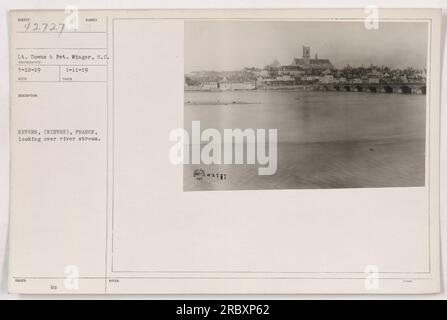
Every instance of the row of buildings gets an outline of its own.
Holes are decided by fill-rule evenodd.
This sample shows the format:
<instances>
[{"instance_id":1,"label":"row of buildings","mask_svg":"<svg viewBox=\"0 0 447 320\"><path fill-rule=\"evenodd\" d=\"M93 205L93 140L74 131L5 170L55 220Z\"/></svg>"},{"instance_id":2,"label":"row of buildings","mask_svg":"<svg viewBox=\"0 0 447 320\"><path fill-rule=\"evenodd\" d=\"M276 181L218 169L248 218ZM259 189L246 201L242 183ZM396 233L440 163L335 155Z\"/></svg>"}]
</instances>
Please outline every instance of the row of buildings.
<instances>
[{"instance_id":1,"label":"row of buildings","mask_svg":"<svg viewBox=\"0 0 447 320\"><path fill-rule=\"evenodd\" d=\"M426 70L422 70L411 68L403 69L393 69L383 66L353 67L348 65L342 69L336 69L329 59L320 59L317 54L312 58L310 52L310 47L303 45L302 52L302 58L294 58L290 65L282 65L276 61L262 68L245 68L239 71L220 72L210 71L195 72L190 74L185 77L185 87L204 89L233 90L244 90L269 87L283 87L301 85L326 84L368 84L391 83L426 82Z\"/></svg>"}]
</instances>

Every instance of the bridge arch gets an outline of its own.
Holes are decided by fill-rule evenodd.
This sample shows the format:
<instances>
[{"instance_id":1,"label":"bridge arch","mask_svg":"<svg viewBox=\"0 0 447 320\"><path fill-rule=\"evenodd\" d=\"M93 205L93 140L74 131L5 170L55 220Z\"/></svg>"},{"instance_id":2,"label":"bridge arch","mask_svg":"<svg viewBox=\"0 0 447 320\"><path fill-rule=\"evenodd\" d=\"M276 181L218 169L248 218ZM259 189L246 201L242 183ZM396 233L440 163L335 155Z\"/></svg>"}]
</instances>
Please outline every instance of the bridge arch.
<instances>
[{"instance_id":1,"label":"bridge arch","mask_svg":"<svg viewBox=\"0 0 447 320\"><path fill-rule=\"evenodd\" d=\"M381 91L384 93L393 93L393 88L390 86L386 85L382 87Z\"/></svg>"},{"instance_id":2,"label":"bridge arch","mask_svg":"<svg viewBox=\"0 0 447 320\"><path fill-rule=\"evenodd\" d=\"M412 88L408 86L404 85L405 86L400 86L400 91L399 89L400 93L405 94L411 94L412 92Z\"/></svg>"},{"instance_id":3,"label":"bridge arch","mask_svg":"<svg viewBox=\"0 0 447 320\"><path fill-rule=\"evenodd\" d=\"M369 92L376 93L377 93L378 89L378 88L374 86L371 86L368 88Z\"/></svg>"},{"instance_id":4,"label":"bridge arch","mask_svg":"<svg viewBox=\"0 0 447 320\"><path fill-rule=\"evenodd\" d=\"M425 96L426 92L426 86L422 86L422 87L416 89L415 92L418 94L424 94Z\"/></svg>"},{"instance_id":5,"label":"bridge arch","mask_svg":"<svg viewBox=\"0 0 447 320\"><path fill-rule=\"evenodd\" d=\"M350 92L351 91L351 87L347 85L343 87L344 91Z\"/></svg>"},{"instance_id":6,"label":"bridge arch","mask_svg":"<svg viewBox=\"0 0 447 320\"><path fill-rule=\"evenodd\" d=\"M362 92L363 91L363 87L359 85L355 86L354 87L354 91L357 92Z\"/></svg>"}]
</instances>

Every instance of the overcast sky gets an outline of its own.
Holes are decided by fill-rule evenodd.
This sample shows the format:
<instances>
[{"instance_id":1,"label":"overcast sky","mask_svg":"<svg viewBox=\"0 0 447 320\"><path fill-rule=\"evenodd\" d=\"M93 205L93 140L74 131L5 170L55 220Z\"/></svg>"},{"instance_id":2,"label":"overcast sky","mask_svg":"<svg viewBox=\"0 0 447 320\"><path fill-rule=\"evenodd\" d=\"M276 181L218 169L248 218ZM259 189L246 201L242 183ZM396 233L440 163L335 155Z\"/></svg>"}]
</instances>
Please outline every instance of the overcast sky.
<instances>
[{"instance_id":1,"label":"overcast sky","mask_svg":"<svg viewBox=\"0 0 447 320\"><path fill-rule=\"evenodd\" d=\"M302 45L307 45L311 47L311 58L317 53L320 58L329 58L334 66L339 68L349 64L357 66L364 64L386 65L395 68L404 68L410 66L418 68L426 68L428 26L425 22L379 22L379 30L367 30L362 22L257 22L234 21L185 21L185 72L204 70L238 70L248 66L263 67L276 59L282 64L290 64L294 57L302 57Z\"/></svg>"}]
</instances>

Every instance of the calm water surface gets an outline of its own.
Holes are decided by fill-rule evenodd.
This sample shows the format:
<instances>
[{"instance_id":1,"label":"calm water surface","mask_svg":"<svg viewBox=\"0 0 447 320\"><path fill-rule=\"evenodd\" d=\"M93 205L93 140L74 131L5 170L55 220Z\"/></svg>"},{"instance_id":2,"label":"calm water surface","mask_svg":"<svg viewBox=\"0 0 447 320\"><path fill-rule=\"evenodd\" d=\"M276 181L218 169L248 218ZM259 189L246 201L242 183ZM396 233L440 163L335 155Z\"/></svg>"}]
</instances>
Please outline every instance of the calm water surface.
<instances>
[{"instance_id":1,"label":"calm water surface","mask_svg":"<svg viewBox=\"0 0 447 320\"><path fill-rule=\"evenodd\" d=\"M271 176L258 176L258 165L184 165L184 190L274 189L315 188L392 187L424 186L425 154L425 95L384 94L372 93L300 91L280 90L252 90L254 91L225 91L219 92L185 91L184 127L190 130L192 121L200 121L201 129L214 128L222 131L227 128L278 129L278 168L276 174ZM226 173L226 180L208 179L196 180L193 176L194 169L202 168L207 173Z\"/></svg>"}]
</instances>

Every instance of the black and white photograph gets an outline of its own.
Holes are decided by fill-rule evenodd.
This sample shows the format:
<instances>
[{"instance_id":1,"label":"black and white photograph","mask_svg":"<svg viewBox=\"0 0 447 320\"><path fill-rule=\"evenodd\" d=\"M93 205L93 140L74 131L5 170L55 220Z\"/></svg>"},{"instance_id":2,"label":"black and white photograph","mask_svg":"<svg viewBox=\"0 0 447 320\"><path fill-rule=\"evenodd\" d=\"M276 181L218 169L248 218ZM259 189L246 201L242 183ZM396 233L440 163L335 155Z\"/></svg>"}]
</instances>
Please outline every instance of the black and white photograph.
<instances>
[{"instance_id":1,"label":"black and white photograph","mask_svg":"<svg viewBox=\"0 0 447 320\"><path fill-rule=\"evenodd\" d=\"M428 23L423 21L377 21L377 25L369 26L363 21L240 21L195 21L185 21L184 30L185 71L184 88L184 124L186 133L183 187L184 191L229 190L410 187L425 186L427 80L428 74Z\"/></svg>"},{"instance_id":2,"label":"black and white photograph","mask_svg":"<svg viewBox=\"0 0 447 320\"><path fill-rule=\"evenodd\" d=\"M235 4L218 0L203 6L172 3L150 7L151 0L136 8L95 1L93 9L70 3L65 7L48 5L48 0L17 7L11 0L4 0L5 28L1 29L3 62L0 119L5 125L0 138L4 201L0 201L0 287L0 299L64 299L77 298L126 299L135 294L142 299L171 300L171 305L158 304L167 318L234 318L239 316L291 318L268 299L378 299L445 299L447 254L442 224L445 219L445 185L442 167L446 165L445 112L441 109L446 95L445 6L439 2L439 8L420 2L405 7L382 0L373 3L293 2L251 1ZM293 306L291 316L302 311Z\"/></svg>"}]
</instances>

